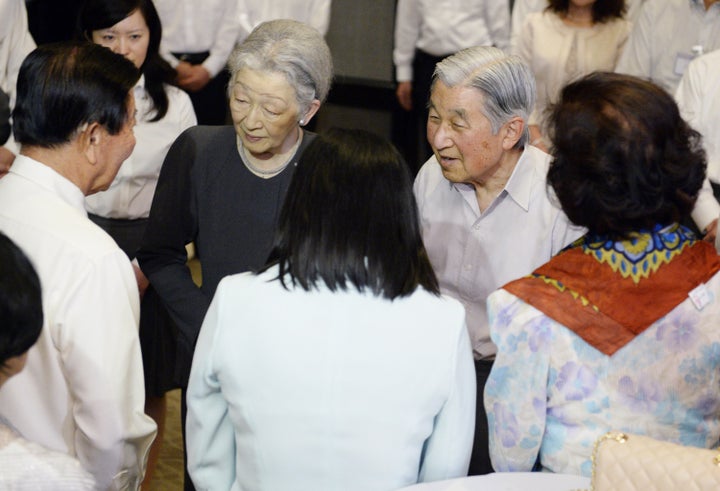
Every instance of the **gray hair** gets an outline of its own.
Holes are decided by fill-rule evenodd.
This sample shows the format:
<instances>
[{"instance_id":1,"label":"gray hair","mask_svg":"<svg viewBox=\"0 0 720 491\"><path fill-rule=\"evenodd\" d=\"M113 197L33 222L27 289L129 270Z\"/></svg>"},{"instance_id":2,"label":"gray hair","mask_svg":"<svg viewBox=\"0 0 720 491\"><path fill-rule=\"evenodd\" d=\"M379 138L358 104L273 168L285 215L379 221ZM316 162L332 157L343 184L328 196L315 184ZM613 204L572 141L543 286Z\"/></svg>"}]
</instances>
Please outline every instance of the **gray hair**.
<instances>
[{"instance_id":1,"label":"gray hair","mask_svg":"<svg viewBox=\"0 0 720 491\"><path fill-rule=\"evenodd\" d=\"M528 118L535 104L535 78L530 68L520 57L506 54L499 48L487 46L478 46L462 50L438 63L433 74L432 86L439 80L449 87L453 87L461 85L474 88L482 92L484 96L483 114L489 119L494 135L498 132L501 126L513 117L519 116L526 124L522 136L513 148L522 149L529 141Z\"/></svg>"},{"instance_id":2,"label":"gray hair","mask_svg":"<svg viewBox=\"0 0 720 491\"><path fill-rule=\"evenodd\" d=\"M257 26L244 41L234 49L228 61L233 83L239 70L246 68L256 71L267 72L278 72L284 74L289 84L295 89L297 102L300 109L300 114L305 114L314 99L324 101L329 91L333 76L333 66L331 53L323 37L316 29L297 21L284 19L265 22Z\"/></svg>"}]
</instances>

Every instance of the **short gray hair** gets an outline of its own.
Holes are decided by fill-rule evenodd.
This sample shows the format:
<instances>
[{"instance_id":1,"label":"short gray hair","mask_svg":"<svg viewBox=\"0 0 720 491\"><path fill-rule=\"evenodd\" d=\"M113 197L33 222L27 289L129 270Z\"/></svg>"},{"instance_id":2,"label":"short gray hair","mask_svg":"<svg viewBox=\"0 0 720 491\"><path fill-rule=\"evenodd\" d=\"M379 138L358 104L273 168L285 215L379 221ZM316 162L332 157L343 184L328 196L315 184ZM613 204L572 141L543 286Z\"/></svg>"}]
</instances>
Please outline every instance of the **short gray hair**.
<instances>
[{"instance_id":1,"label":"short gray hair","mask_svg":"<svg viewBox=\"0 0 720 491\"><path fill-rule=\"evenodd\" d=\"M306 112L314 99L324 101L328 94L333 79L333 65L330 50L322 35L315 29L300 22L282 19L265 22L257 26L245 40L234 49L228 61L231 74L231 87L239 70L243 68L264 72L278 72L284 74L289 84L295 89L297 101L301 115Z\"/></svg>"},{"instance_id":2,"label":"short gray hair","mask_svg":"<svg viewBox=\"0 0 720 491\"><path fill-rule=\"evenodd\" d=\"M490 120L493 132L497 133L502 125L514 117L519 116L526 124L523 134L514 147L520 149L527 145L529 140L528 118L533 109L535 101L535 78L530 68L520 57L506 54L499 48L487 46L478 46L462 50L438 63L433 74L432 86L439 80L449 87L461 86L472 87L482 92L484 96L483 114Z\"/></svg>"}]
</instances>

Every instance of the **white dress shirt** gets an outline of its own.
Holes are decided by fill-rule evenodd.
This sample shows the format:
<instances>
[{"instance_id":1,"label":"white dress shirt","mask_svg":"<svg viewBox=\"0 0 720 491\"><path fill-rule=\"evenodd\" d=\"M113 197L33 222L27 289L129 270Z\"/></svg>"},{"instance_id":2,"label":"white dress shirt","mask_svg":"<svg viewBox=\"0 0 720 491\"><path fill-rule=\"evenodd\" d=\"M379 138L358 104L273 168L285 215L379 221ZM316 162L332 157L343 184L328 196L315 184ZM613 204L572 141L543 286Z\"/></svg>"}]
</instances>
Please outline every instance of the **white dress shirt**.
<instances>
[{"instance_id":1,"label":"white dress shirt","mask_svg":"<svg viewBox=\"0 0 720 491\"><path fill-rule=\"evenodd\" d=\"M30 53L36 46L28 29L28 23L25 2L21 0L1 0L0 5L0 87L10 98L10 106L14 107L16 85L19 68L26 55Z\"/></svg>"},{"instance_id":2,"label":"white dress shirt","mask_svg":"<svg viewBox=\"0 0 720 491\"><path fill-rule=\"evenodd\" d=\"M646 0L616 68L617 72L624 73L650 79L674 95L682 76L690 62L699 55L720 48L720 2L714 2L706 12L703 0ZM705 182L692 213L692 218L700 230L704 230L720 213L720 206L714 198L709 184Z\"/></svg>"},{"instance_id":3,"label":"white dress shirt","mask_svg":"<svg viewBox=\"0 0 720 491\"><path fill-rule=\"evenodd\" d=\"M277 267L257 276L247 273L227 277L221 281L205 319L196 346L188 389L187 441L189 471L197 489L279 490L310 491L340 489L345 491L392 490L414 483L464 476L467 472L473 437L476 387L473 362L461 304L449 298L436 296L421 289L392 301L353 289L333 292L323 285L309 293L299 288L285 289L276 279Z\"/></svg>"},{"instance_id":4,"label":"white dress shirt","mask_svg":"<svg viewBox=\"0 0 720 491\"><path fill-rule=\"evenodd\" d=\"M49 450L36 443L24 439L9 427L5 425L0 417L0 480L0 489L16 491L96 491L96 483L90 474L82 468L79 461L66 453Z\"/></svg>"},{"instance_id":5,"label":"white dress shirt","mask_svg":"<svg viewBox=\"0 0 720 491\"><path fill-rule=\"evenodd\" d=\"M327 34L330 20L331 0L273 0L272 2L264 0L239 0L239 11L242 28L238 42L242 42L250 33L253 29L263 22L276 19L291 19L305 23L317 29L323 36Z\"/></svg>"},{"instance_id":6,"label":"white dress shirt","mask_svg":"<svg viewBox=\"0 0 720 491\"><path fill-rule=\"evenodd\" d=\"M18 72L23 60L36 46L29 31L25 2L21 0L0 0L0 89L6 93L10 99L10 110L14 107L16 95L16 87ZM11 134L8 141L3 145L13 153L18 153L19 149Z\"/></svg>"},{"instance_id":7,"label":"white dress shirt","mask_svg":"<svg viewBox=\"0 0 720 491\"><path fill-rule=\"evenodd\" d=\"M676 99L682 115L692 127L701 133L703 137L703 145L706 151L708 164L707 169L708 178L713 182L720 184L720 50L719 50L696 59L690 64L679 85L676 94Z\"/></svg>"},{"instance_id":8,"label":"white dress shirt","mask_svg":"<svg viewBox=\"0 0 720 491\"><path fill-rule=\"evenodd\" d=\"M596 70L613 71L632 26L624 19L616 19L586 27L569 26L554 12L545 11L528 14L513 53L522 57L531 68L536 78L537 95L535 109L529 119L529 124L543 126L543 134L548 134L544 123L544 113L547 106L556 100L561 89L567 82Z\"/></svg>"},{"instance_id":9,"label":"white dress shirt","mask_svg":"<svg viewBox=\"0 0 720 491\"><path fill-rule=\"evenodd\" d=\"M163 28L163 35L161 45L161 54L175 67L179 61L169 53L197 53L207 51L211 54L201 65L214 77L224 68L241 30L238 8L238 0L154 0Z\"/></svg>"},{"instance_id":10,"label":"white dress shirt","mask_svg":"<svg viewBox=\"0 0 720 491\"><path fill-rule=\"evenodd\" d=\"M509 48L510 20L509 4L507 0L399 0L397 4L393 58L396 69L396 77L398 81L412 81L412 64L416 48L435 56L449 55L468 47L488 45L494 45L502 49Z\"/></svg>"},{"instance_id":11,"label":"white dress shirt","mask_svg":"<svg viewBox=\"0 0 720 491\"><path fill-rule=\"evenodd\" d=\"M624 73L650 79L673 94L689 62L701 53L708 53L720 47L720 2L716 2L706 11L702 0L647 0L641 10L625 48L616 68L617 72Z\"/></svg>"},{"instance_id":12,"label":"white dress shirt","mask_svg":"<svg viewBox=\"0 0 720 491\"><path fill-rule=\"evenodd\" d=\"M170 146L183 130L198 123L189 95L176 87L166 85L165 89L168 96L168 111L160 121L150 122L154 114L152 107L152 101L145 88L143 75L134 90L138 121L134 129L136 144L130 157L124 161L115 179L107 190L86 197L86 209L91 213L108 218L133 219L148 217L160 170Z\"/></svg>"},{"instance_id":13,"label":"white dress shirt","mask_svg":"<svg viewBox=\"0 0 720 491\"><path fill-rule=\"evenodd\" d=\"M135 278L128 259L109 236L87 218L81 190L49 167L20 154L8 174L0 180L0 229L25 252L37 270L43 289L44 324L39 340L29 351L25 369L4 384L0 393L0 413L25 437L53 450L62 451L78 458L83 466L92 473L100 489L136 489L142 479L148 449L155 435L155 424L144 412L144 392L143 369L138 336L139 299Z\"/></svg>"},{"instance_id":14,"label":"white dress shirt","mask_svg":"<svg viewBox=\"0 0 720 491\"><path fill-rule=\"evenodd\" d=\"M550 200L546 183L549 155L532 146L527 146L504 189L484 212L480 212L474 187L468 184L453 184L442 175L441 168L434 155L424 164L415 180L414 190L420 212L423 240L443 292L461 301L465 307L467 324L476 358L492 357L496 350L490 339L486 307L486 300L489 294L509 281L530 273L583 233L583 229L571 225L564 213Z\"/></svg>"},{"instance_id":15,"label":"white dress shirt","mask_svg":"<svg viewBox=\"0 0 720 491\"><path fill-rule=\"evenodd\" d=\"M692 127L703 135L703 146L706 152L707 160L707 176L710 181L720 185L720 49L696 59L690 63L678 87L676 94L676 99L682 115ZM695 222L701 229L706 227L712 220L717 219L720 214L720 206L715 199L711 188L706 180L700 194L692 215Z\"/></svg>"}]
</instances>

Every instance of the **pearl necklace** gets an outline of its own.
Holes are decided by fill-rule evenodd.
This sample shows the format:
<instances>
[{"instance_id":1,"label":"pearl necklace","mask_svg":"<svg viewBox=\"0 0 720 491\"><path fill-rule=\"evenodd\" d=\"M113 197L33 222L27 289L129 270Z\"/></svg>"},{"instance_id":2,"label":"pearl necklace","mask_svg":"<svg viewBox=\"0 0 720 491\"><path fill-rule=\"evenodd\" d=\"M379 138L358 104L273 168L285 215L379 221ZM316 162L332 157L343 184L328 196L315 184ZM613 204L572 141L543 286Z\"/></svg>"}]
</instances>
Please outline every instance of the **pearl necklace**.
<instances>
[{"instance_id":1,"label":"pearl necklace","mask_svg":"<svg viewBox=\"0 0 720 491\"><path fill-rule=\"evenodd\" d=\"M236 143L240 157L245 166L253 173L263 178L268 178L276 175L282 172L292 161L302 140L303 134L301 131L297 141L289 151L289 155L288 159L277 167L269 170L259 168L251 163L251 159L242 143L240 136L236 135Z\"/></svg>"}]
</instances>

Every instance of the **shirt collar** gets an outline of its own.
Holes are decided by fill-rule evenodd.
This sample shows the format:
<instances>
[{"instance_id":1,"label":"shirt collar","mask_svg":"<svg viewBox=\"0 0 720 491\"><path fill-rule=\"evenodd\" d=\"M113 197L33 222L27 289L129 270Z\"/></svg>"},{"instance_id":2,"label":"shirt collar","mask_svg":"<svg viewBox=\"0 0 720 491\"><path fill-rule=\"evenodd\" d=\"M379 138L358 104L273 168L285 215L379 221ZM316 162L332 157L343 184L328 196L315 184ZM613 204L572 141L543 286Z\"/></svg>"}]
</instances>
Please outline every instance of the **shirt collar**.
<instances>
[{"instance_id":1,"label":"shirt collar","mask_svg":"<svg viewBox=\"0 0 720 491\"><path fill-rule=\"evenodd\" d=\"M531 152L541 152L541 150L528 145L521 155L511 175L502 191L497 196L494 201L495 202L505 194L509 195L511 199L517 203L524 211L529 211L530 199L533 182L533 177L536 171L532 159L528 154ZM462 195L467 202L479 213L474 185L466 183L456 183L446 180L447 185L453 188Z\"/></svg>"},{"instance_id":2,"label":"shirt collar","mask_svg":"<svg viewBox=\"0 0 720 491\"><path fill-rule=\"evenodd\" d=\"M136 84L135 85L135 91L137 91L139 89L144 91L145 89L145 77L142 73Z\"/></svg>"},{"instance_id":3,"label":"shirt collar","mask_svg":"<svg viewBox=\"0 0 720 491\"><path fill-rule=\"evenodd\" d=\"M84 204L84 194L75 184L57 172L49 166L24 155L18 155L14 161L12 166L10 172L37 184L41 187L58 196L64 201L81 212L86 215Z\"/></svg>"},{"instance_id":4,"label":"shirt collar","mask_svg":"<svg viewBox=\"0 0 720 491\"><path fill-rule=\"evenodd\" d=\"M141 75L133 90L135 100L136 116L137 121L145 121L152 108L152 102L150 96L147 91L145 85L145 79L144 75Z\"/></svg>"},{"instance_id":5,"label":"shirt collar","mask_svg":"<svg viewBox=\"0 0 720 491\"><path fill-rule=\"evenodd\" d=\"M526 211L529 211L531 193L534 179L533 178L536 171L535 167L532 163L532 159L528 154L539 150L534 147L528 145L521 155L508 181L505 186L504 191L522 208Z\"/></svg>"}]
</instances>

